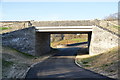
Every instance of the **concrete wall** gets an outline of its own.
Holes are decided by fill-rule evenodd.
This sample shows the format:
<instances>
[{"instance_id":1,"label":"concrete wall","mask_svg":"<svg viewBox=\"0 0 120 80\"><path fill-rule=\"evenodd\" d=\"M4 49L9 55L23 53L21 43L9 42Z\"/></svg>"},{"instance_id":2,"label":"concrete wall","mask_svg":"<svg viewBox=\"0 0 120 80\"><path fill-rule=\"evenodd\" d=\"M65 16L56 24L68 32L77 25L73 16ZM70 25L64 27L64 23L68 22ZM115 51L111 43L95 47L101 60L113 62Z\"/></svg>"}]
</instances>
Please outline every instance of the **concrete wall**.
<instances>
[{"instance_id":1,"label":"concrete wall","mask_svg":"<svg viewBox=\"0 0 120 80\"><path fill-rule=\"evenodd\" d=\"M12 48L16 49L22 52L37 56L43 55L44 54L50 51L51 50L50 45L50 34L48 33L42 33L36 32L34 27L29 27L31 28L27 28L11 32L2 34L2 45L4 46L8 46Z\"/></svg>"},{"instance_id":2,"label":"concrete wall","mask_svg":"<svg viewBox=\"0 0 120 80\"><path fill-rule=\"evenodd\" d=\"M34 55L35 53L35 28L33 27L29 27L31 28L27 28L15 31L8 33L6 33L2 34L2 45L11 47L16 49L22 52Z\"/></svg>"},{"instance_id":3,"label":"concrete wall","mask_svg":"<svg viewBox=\"0 0 120 80\"><path fill-rule=\"evenodd\" d=\"M48 33L44 33L36 32L36 40L35 38L36 42L35 47L36 47L35 50L35 52L36 50L35 55L38 56L42 55L50 51L51 50L50 43L50 34Z\"/></svg>"},{"instance_id":4,"label":"concrete wall","mask_svg":"<svg viewBox=\"0 0 120 80\"><path fill-rule=\"evenodd\" d=\"M101 27L94 27L92 33L92 37L90 45L90 55L93 55L102 53L116 46L118 46L118 39L119 37L115 34L112 33Z\"/></svg>"}]
</instances>

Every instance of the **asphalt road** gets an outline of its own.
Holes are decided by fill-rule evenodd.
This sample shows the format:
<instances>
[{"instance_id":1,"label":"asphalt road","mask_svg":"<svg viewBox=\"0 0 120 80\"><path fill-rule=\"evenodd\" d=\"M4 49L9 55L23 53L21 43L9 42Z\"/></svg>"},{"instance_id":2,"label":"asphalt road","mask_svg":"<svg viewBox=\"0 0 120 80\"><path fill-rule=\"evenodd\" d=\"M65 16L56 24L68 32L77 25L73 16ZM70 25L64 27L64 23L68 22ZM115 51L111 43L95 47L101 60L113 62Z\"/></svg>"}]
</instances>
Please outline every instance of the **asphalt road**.
<instances>
[{"instance_id":1,"label":"asphalt road","mask_svg":"<svg viewBox=\"0 0 120 80\"><path fill-rule=\"evenodd\" d=\"M84 80L82 79L89 80L87 79L96 80L113 80L115 79L111 79L107 77L101 75L88 70L84 69L81 67L77 66L74 62L75 55L78 49L79 48L63 48L65 49L60 49L59 53L58 53L44 61L37 64L29 70L26 76L26 79L32 79L37 80L35 79L43 80L47 80L45 79L50 80Z\"/></svg>"}]
</instances>

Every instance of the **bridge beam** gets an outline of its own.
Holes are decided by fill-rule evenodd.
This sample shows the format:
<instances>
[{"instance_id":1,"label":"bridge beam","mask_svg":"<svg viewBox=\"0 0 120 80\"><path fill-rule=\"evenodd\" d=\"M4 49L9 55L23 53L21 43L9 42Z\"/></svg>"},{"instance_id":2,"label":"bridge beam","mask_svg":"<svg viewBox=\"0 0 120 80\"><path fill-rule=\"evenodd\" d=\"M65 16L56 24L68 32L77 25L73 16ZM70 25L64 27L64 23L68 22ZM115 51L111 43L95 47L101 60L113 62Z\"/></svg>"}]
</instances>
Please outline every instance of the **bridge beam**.
<instances>
[{"instance_id":1,"label":"bridge beam","mask_svg":"<svg viewBox=\"0 0 120 80\"><path fill-rule=\"evenodd\" d=\"M39 56L44 54L50 51L51 50L50 43L50 34L48 33L44 33L36 32L35 46L35 56Z\"/></svg>"}]
</instances>

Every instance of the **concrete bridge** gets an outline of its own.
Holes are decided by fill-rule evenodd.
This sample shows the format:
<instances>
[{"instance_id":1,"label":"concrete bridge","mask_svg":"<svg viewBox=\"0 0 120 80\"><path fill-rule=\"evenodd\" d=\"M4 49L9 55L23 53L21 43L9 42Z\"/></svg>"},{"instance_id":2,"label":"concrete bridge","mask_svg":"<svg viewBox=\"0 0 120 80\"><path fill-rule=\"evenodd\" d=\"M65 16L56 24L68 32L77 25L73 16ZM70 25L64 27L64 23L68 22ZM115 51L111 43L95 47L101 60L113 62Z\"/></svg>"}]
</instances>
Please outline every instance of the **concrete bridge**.
<instances>
[{"instance_id":1,"label":"concrete bridge","mask_svg":"<svg viewBox=\"0 0 120 80\"><path fill-rule=\"evenodd\" d=\"M36 39L35 44L36 42L35 48L35 52L36 50L35 55L38 56L39 56L48 52L51 50L50 43L50 34L64 34L62 33L67 34L71 34L75 33L88 34L88 47L89 49L91 38L91 36L93 28L94 27L96 26L50 26L48 27L35 27L36 31L36 37L35 41Z\"/></svg>"},{"instance_id":2,"label":"concrete bridge","mask_svg":"<svg viewBox=\"0 0 120 80\"><path fill-rule=\"evenodd\" d=\"M27 28L18 30L8 33L6 33L2 34L2 45L8 46L16 49L22 52L27 53L32 55L36 55L38 56L46 53L50 51L51 50L50 43L50 34L77 34L81 33L88 34L88 41L89 53L90 55L94 55L98 54L103 53L112 48L118 46L119 37L120 35L113 32L106 28L105 28L101 26L105 26L103 21L99 24L101 25L95 24L93 24L98 26L95 26L87 25L83 26L79 26L81 23L79 25L75 26L73 26L77 23L71 22L70 22L66 24L74 23L74 25L72 26L62 26L54 25L50 21L50 24L49 25L52 24L50 27L46 22L45 25L43 25L44 27L42 27L41 28L42 24L44 24L42 22L40 26L40 27L39 27L33 27L38 25L35 25L32 27ZM57 24L57 22L53 23L56 24L55 23ZM47 24L48 25L47 26L45 26L46 24ZM63 24L65 23L60 22ZM86 23L88 24L87 21Z\"/></svg>"}]
</instances>

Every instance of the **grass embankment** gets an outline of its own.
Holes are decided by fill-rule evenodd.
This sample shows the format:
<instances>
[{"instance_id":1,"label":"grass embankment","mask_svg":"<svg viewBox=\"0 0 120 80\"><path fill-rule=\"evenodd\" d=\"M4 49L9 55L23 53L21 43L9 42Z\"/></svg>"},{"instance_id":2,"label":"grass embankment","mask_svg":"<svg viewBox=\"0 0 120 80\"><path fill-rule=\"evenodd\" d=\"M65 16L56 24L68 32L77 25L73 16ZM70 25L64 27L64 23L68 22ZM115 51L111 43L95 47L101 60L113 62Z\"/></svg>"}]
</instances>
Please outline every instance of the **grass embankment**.
<instances>
[{"instance_id":1,"label":"grass embankment","mask_svg":"<svg viewBox=\"0 0 120 80\"><path fill-rule=\"evenodd\" d=\"M118 29L120 28L120 26L112 26L113 28Z\"/></svg>"},{"instance_id":2,"label":"grass embankment","mask_svg":"<svg viewBox=\"0 0 120 80\"><path fill-rule=\"evenodd\" d=\"M5 78L24 78L26 73L26 72L31 65L37 62L40 62L46 59L57 51L58 50L53 50L48 54L38 57L37 57L24 53L12 48L3 46L2 49L2 59L0 59L2 63L2 77Z\"/></svg>"},{"instance_id":3,"label":"grass embankment","mask_svg":"<svg viewBox=\"0 0 120 80\"><path fill-rule=\"evenodd\" d=\"M119 32L120 26L112 26L106 27L102 26L102 27L107 29L117 34L119 34Z\"/></svg>"},{"instance_id":4,"label":"grass embankment","mask_svg":"<svg viewBox=\"0 0 120 80\"><path fill-rule=\"evenodd\" d=\"M0 30L4 30L11 29L11 27L0 27Z\"/></svg>"},{"instance_id":5,"label":"grass embankment","mask_svg":"<svg viewBox=\"0 0 120 80\"><path fill-rule=\"evenodd\" d=\"M2 49L2 77L5 78L16 78L23 77L25 72L26 71L28 67L30 67L31 63L32 65L32 60L36 57L26 54L27 53L23 53L17 50L13 49L12 48L3 46Z\"/></svg>"},{"instance_id":6,"label":"grass embankment","mask_svg":"<svg viewBox=\"0 0 120 80\"><path fill-rule=\"evenodd\" d=\"M87 56L83 55L78 55L78 58L76 59L78 64L79 64L83 67L87 69L89 69L96 72L109 77L113 78L117 78L118 72L117 74L118 70L118 63L120 60L118 57L120 57L118 54L118 47L116 47L114 48L109 51L105 52L105 53L93 56L85 55ZM85 57L80 57L83 56ZM119 48L120 50L120 47Z\"/></svg>"},{"instance_id":7,"label":"grass embankment","mask_svg":"<svg viewBox=\"0 0 120 80\"><path fill-rule=\"evenodd\" d=\"M73 38L75 39L63 40L56 42L52 42L51 45L52 47L56 47L58 45L64 45L77 43L83 42L87 42L87 38Z\"/></svg>"}]
</instances>

